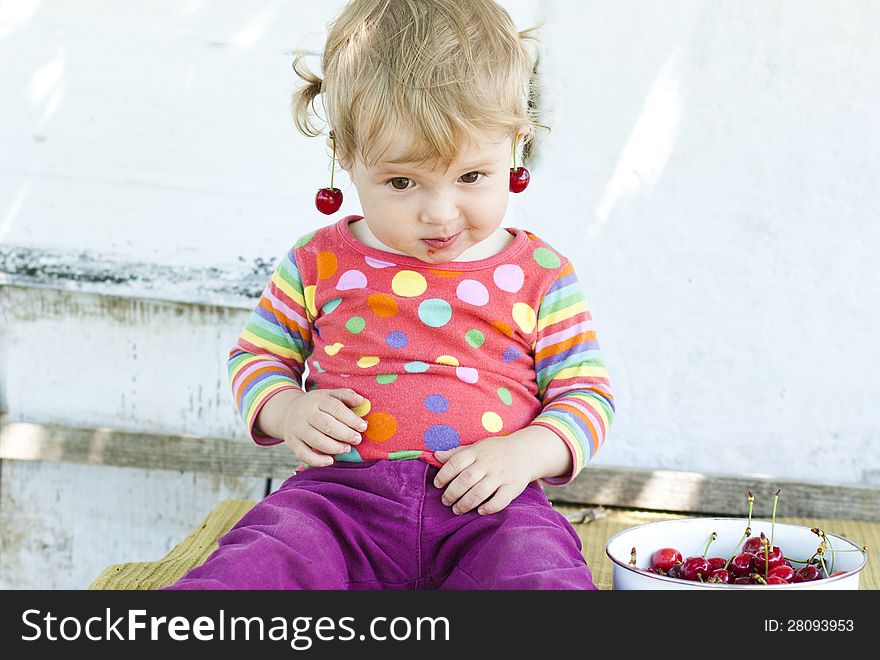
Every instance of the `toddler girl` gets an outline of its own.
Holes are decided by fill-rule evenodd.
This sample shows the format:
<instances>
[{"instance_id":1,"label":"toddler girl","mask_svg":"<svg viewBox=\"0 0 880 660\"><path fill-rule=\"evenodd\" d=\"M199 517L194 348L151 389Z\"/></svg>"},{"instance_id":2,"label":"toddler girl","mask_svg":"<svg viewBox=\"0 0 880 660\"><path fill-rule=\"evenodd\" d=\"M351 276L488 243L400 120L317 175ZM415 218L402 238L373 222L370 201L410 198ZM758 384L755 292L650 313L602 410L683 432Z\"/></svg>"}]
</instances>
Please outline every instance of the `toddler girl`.
<instances>
[{"instance_id":1,"label":"toddler girl","mask_svg":"<svg viewBox=\"0 0 880 660\"><path fill-rule=\"evenodd\" d=\"M574 528L549 504L540 484L568 484L602 445L615 410L591 318L572 265L564 256L528 230L502 227L517 148L534 134L532 59L508 14L492 0L352 0L331 26L323 58L323 81L294 60L294 69L307 83L294 96L294 118L302 133L319 135L309 113L320 93L330 127L328 144L357 189L364 216L350 215L301 237L279 263L228 359L233 394L251 437L258 446L285 443L304 464L279 489L257 505L220 541L218 550L169 589L595 589ZM342 194L332 186L322 197Z\"/></svg>"}]
</instances>

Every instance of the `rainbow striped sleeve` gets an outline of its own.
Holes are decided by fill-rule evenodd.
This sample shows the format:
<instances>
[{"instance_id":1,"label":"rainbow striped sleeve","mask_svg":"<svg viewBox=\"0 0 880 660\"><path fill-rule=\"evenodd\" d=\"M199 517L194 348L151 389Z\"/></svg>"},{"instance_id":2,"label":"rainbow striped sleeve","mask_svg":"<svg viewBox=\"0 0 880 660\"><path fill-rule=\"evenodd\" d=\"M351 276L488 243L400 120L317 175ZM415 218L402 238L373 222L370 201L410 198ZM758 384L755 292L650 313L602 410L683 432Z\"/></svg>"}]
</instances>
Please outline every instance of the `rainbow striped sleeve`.
<instances>
[{"instance_id":1,"label":"rainbow striped sleeve","mask_svg":"<svg viewBox=\"0 0 880 660\"><path fill-rule=\"evenodd\" d=\"M302 378L306 358L311 354L313 346L309 316L306 310L303 286L292 249L276 268L240 336L230 352L227 364L235 402L250 436L256 444L265 446L279 444L284 440L268 436L255 428L255 421L260 410L269 398L283 390L293 388L302 390Z\"/></svg>"},{"instance_id":2,"label":"rainbow striped sleeve","mask_svg":"<svg viewBox=\"0 0 880 660\"><path fill-rule=\"evenodd\" d=\"M544 404L543 409L531 424L543 426L557 433L565 442L572 453L573 469L571 475L542 479L550 485L563 485L571 482L587 462L591 460L602 444L611 424L615 409L607 372L602 360L592 319L572 264L567 261L541 301L537 318L537 336L535 350L535 367L540 397Z\"/></svg>"}]
</instances>

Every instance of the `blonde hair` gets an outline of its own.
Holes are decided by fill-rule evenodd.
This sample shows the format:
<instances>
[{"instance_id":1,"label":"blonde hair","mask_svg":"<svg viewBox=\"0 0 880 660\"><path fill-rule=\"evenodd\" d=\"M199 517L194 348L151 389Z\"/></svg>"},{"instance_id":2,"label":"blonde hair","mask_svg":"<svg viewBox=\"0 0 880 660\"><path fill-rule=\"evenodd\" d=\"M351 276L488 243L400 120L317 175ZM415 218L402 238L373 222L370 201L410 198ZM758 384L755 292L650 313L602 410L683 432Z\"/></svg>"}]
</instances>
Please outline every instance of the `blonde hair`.
<instances>
[{"instance_id":1,"label":"blonde hair","mask_svg":"<svg viewBox=\"0 0 880 660\"><path fill-rule=\"evenodd\" d=\"M536 60L525 46L536 27L518 33L508 13L493 0L352 0L328 27L329 31L322 58L323 80L304 65L302 52L295 57L292 68L306 83L293 93L292 112L296 128L306 136L318 136L322 131L312 122L316 98L321 95L340 163L347 168L358 155L368 167L376 164L398 136L404 136L410 148L393 162L439 162L448 167L466 144L475 144L477 134L524 135L522 146L530 143L538 126L537 107Z\"/></svg>"}]
</instances>

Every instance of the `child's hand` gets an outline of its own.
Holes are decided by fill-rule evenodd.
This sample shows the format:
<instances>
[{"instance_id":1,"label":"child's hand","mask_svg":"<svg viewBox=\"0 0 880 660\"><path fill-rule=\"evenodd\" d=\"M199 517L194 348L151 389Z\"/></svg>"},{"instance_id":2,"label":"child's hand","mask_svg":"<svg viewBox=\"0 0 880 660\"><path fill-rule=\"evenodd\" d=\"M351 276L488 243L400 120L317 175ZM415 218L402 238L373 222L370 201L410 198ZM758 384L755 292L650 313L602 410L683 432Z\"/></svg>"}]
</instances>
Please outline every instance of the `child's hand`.
<instances>
[{"instance_id":1,"label":"child's hand","mask_svg":"<svg viewBox=\"0 0 880 660\"><path fill-rule=\"evenodd\" d=\"M363 397L350 389L313 389L297 397L288 404L282 419L283 438L293 453L303 462L315 466L325 466L333 463L333 455L348 453L353 445L361 443L361 432L367 428L366 422L348 407L360 405L364 401Z\"/></svg>"},{"instance_id":2,"label":"child's hand","mask_svg":"<svg viewBox=\"0 0 880 660\"><path fill-rule=\"evenodd\" d=\"M444 504L453 505L453 513L463 514L477 507L481 515L495 513L503 509L524 490L533 479L531 454L513 433L504 437L489 437L467 446L433 452L435 457L444 464L435 477L434 485L440 488L446 487L442 499Z\"/></svg>"}]
</instances>

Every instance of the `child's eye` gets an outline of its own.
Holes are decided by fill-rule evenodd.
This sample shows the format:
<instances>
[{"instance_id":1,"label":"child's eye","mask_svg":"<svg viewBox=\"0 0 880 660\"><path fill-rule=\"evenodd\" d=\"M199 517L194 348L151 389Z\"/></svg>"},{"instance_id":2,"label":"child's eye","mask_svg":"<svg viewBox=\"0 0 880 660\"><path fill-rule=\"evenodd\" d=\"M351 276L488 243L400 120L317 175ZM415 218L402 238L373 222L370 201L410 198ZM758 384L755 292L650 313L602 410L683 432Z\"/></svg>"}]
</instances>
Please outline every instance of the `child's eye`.
<instances>
[{"instance_id":1,"label":"child's eye","mask_svg":"<svg viewBox=\"0 0 880 660\"><path fill-rule=\"evenodd\" d=\"M481 178L486 175L482 172L475 171L466 174L461 177L462 181L470 184L475 183Z\"/></svg>"},{"instance_id":2,"label":"child's eye","mask_svg":"<svg viewBox=\"0 0 880 660\"><path fill-rule=\"evenodd\" d=\"M386 182L391 184L394 189L399 190L406 190L409 186L410 179L403 177L395 177Z\"/></svg>"}]
</instances>

